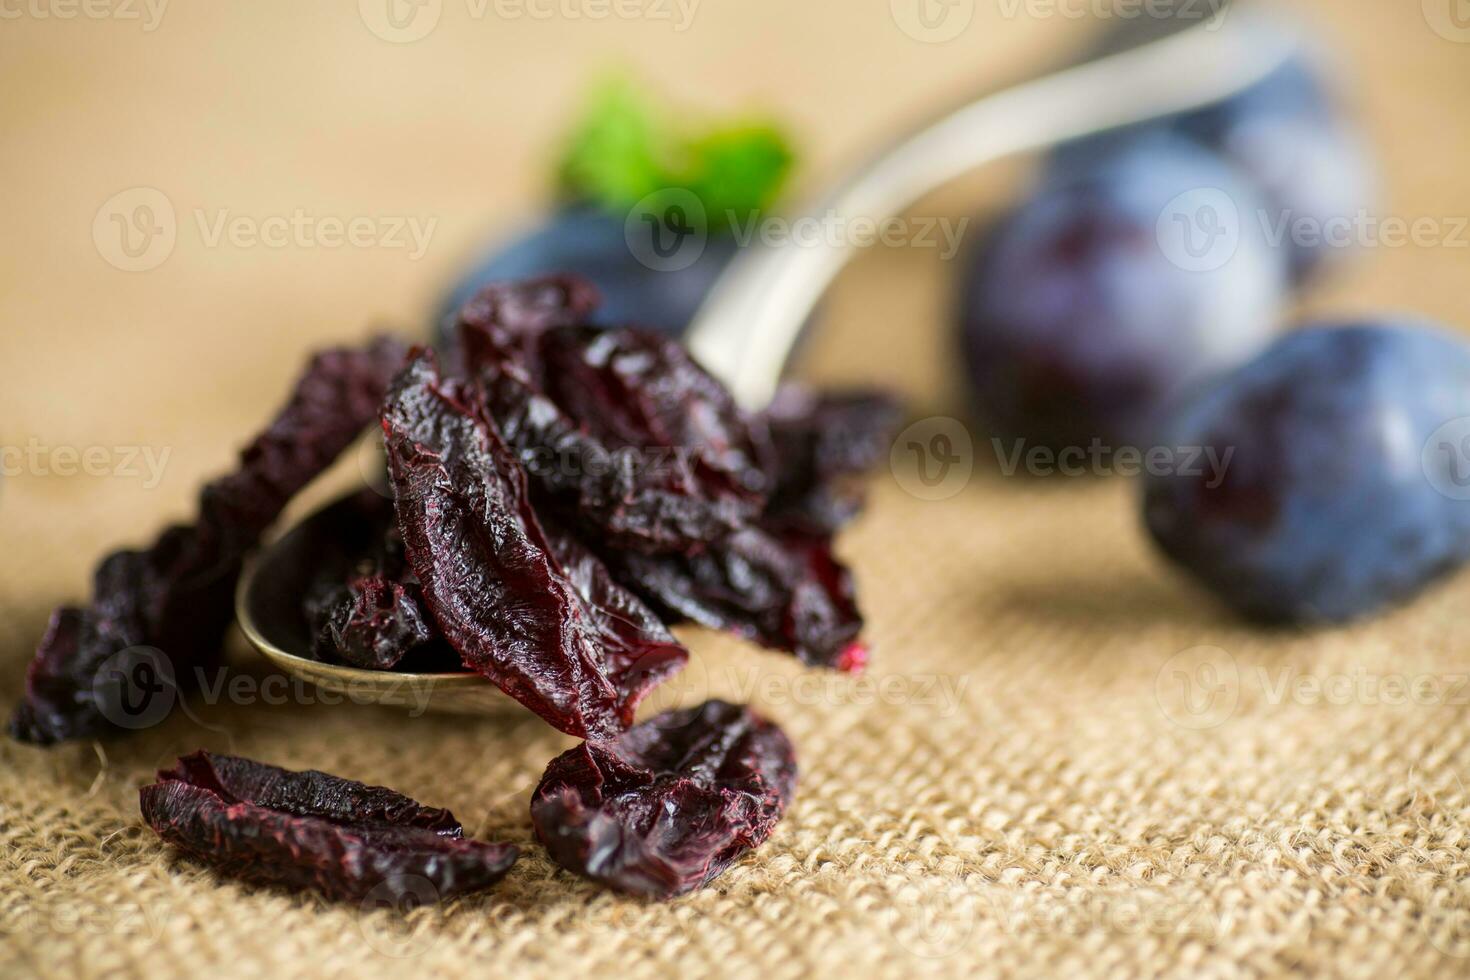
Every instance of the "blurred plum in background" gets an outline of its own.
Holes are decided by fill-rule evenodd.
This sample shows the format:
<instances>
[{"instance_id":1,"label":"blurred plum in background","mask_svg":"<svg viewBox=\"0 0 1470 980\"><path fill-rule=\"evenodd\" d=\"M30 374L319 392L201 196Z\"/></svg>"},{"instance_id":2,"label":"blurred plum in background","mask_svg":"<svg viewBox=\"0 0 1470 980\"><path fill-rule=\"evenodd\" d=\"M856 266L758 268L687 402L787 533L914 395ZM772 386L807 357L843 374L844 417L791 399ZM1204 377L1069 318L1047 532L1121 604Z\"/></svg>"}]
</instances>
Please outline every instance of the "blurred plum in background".
<instances>
[{"instance_id":1,"label":"blurred plum in background","mask_svg":"<svg viewBox=\"0 0 1470 980\"><path fill-rule=\"evenodd\" d=\"M1167 434L1170 445L1211 447L1227 461L1222 474L1158 474L1146 479L1143 507L1147 527L1165 554L1232 606L1252 618L1277 622L1337 622L1361 616L1413 595L1427 583L1470 559L1470 347L1457 337L1418 324L1369 323L1307 329L1285 337L1256 360L1186 400Z\"/></svg>"},{"instance_id":2,"label":"blurred plum in background","mask_svg":"<svg viewBox=\"0 0 1470 980\"><path fill-rule=\"evenodd\" d=\"M1027 201L1003 218L966 260L960 306L961 344L978 410L993 434L1056 446L1087 446L1096 438L1111 446L1136 445L1149 438L1162 407L1188 385L1251 357L1272 337L1286 291L1283 262L1254 224L1242 224L1237 242L1195 240L1194 211L1211 206L1213 198L1193 199L1199 187L1226 196L1243 212L1264 205L1251 183L1204 148L1169 133L1157 132L1100 151L1088 168L1056 174ZM1171 206L1190 220L1180 225L1166 219ZM1202 241L1219 254L1194 252Z\"/></svg>"}]
</instances>

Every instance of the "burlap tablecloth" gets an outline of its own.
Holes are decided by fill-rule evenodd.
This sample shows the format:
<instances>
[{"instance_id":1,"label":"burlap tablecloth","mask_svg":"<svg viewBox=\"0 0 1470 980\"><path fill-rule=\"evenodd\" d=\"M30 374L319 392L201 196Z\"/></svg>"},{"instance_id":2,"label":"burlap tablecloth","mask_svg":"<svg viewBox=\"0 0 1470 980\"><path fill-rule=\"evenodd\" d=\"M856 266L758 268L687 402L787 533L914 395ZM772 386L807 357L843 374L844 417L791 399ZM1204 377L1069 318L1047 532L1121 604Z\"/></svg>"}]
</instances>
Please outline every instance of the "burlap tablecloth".
<instances>
[{"instance_id":1,"label":"burlap tablecloth","mask_svg":"<svg viewBox=\"0 0 1470 980\"><path fill-rule=\"evenodd\" d=\"M773 977L823 972L1219 975L1307 970L1366 977L1470 972L1470 720L1464 576L1373 624L1317 634L1264 633L1234 621L1164 568L1141 535L1127 481L1004 479L982 464L964 492L940 503L918 499L882 473L869 517L842 542L859 573L877 655L868 683L833 682L706 633L687 633L699 663L661 702L716 693L756 702L791 731L804 766L798 801L771 841L701 893L661 906L613 896L553 868L530 838L527 792L564 739L523 716L473 721L316 701L304 690L267 705L251 686L270 672L234 637L232 674L243 686L129 739L40 750L0 741L0 973L73 976L120 974L393 976L413 971L637 977L724 971ZM913 113L1058 54L1083 28L1045 5L976 3L970 26L946 44L906 35L885 3L704 0L686 26L676 5L642 4L642 19L595 19L596 5L572 4L553 17L445 0L436 30L413 44L381 39L352 2L209 4L79 6L36 0L0 22L0 117L3 127L0 443L37 449L0 487L1 700L11 703L49 606L82 593L96 555L189 512L192 492L279 401L305 350L385 322L414 327L459 258L487 230L533 214L549 147L591 72L619 61L694 104L778 106L802 135L811 182ZM200 746L385 784L458 813L474 835L525 844L525 856L500 888L407 919L229 883L173 858L139 819L136 790L157 766ZM1303 11L1345 55L1385 176L1381 214L1442 221L1470 213L1469 45L1435 0L1318 0ZM834 294L804 370L826 379L885 378L911 392L920 415L958 414L944 331L946 266L929 252L871 254ZM1307 299L1314 310L1410 308L1470 327L1463 234L1455 247L1376 247ZM300 210L313 220L409 217L436 221L427 251L212 237L222 218L254 227ZM104 249L110 196L139 186L163 192L175 213L176 242L165 262ZM1011 167L927 207L952 216L1001 198L1019 171ZM66 477L67 448L94 449L92 473ZM356 478L349 460L314 499ZM154 481L141 451L170 455Z\"/></svg>"}]
</instances>

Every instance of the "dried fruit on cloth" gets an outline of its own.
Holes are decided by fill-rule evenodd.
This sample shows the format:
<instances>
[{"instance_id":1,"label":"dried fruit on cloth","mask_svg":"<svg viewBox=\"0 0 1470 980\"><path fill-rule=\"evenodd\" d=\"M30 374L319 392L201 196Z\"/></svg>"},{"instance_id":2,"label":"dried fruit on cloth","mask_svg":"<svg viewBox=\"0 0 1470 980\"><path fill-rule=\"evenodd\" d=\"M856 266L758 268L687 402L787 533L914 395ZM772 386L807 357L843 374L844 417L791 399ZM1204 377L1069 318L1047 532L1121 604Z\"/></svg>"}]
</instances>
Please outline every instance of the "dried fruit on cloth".
<instances>
[{"instance_id":1,"label":"dried fruit on cloth","mask_svg":"<svg viewBox=\"0 0 1470 980\"><path fill-rule=\"evenodd\" d=\"M461 318L463 358L507 441L514 447L546 502L591 537L610 547L656 553L695 551L760 516L770 488L770 444L762 423L740 409L728 391L675 342L654 332L629 328L606 329L584 325L590 288L575 289L560 279L488 288L467 306ZM550 314L545 296L565 297L560 317ZM519 295L531 290L544 300L532 305Z\"/></svg>"},{"instance_id":2,"label":"dried fruit on cloth","mask_svg":"<svg viewBox=\"0 0 1470 980\"><path fill-rule=\"evenodd\" d=\"M384 409L383 422L399 526L412 568L438 628L469 666L558 729L583 738L613 738L631 724L635 706L646 692L683 667L688 653L640 600L612 581L601 562L570 536L547 532L533 509L524 471L488 416L477 392L469 385L441 379L431 353L420 352L394 384Z\"/></svg>"},{"instance_id":3,"label":"dried fruit on cloth","mask_svg":"<svg viewBox=\"0 0 1470 980\"><path fill-rule=\"evenodd\" d=\"M246 759L200 751L179 759L176 768L159 772L157 782L139 790L144 820L168 843L222 874L253 883L313 888L334 899L361 900L371 895L396 904L402 897L443 899L491 886L505 875L519 855L514 845L464 840L462 827L449 811L426 807L396 792L315 771L291 771Z\"/></svg>"},{"instance_id":4,"label":"dried fruit on cloth","mask_svg":"<svg viewBox=\"0 0 1470 980\"><path fill-rule=\"evenodd\" d=\"M64 607L57 611L29 669L25 694L9 725L13 738L40 744L99 735L118 730L97 694L99 675L113 656L138 646L158 648L172 665L175 683L187 688L193 681L193 670L216 664L224 632L232 619L232 597L244 558L296 493L327 467L373 420L389 383L404 361L404 347L384 337L361 349L333 349L317 355L298 382L294 394L270 426L242 452L238 471L203 487L196 523L168 528L149 549L120 551L105 558L95 573L92 602L84 608Z\"/></svg>"},{"instance_id":5,"label":"dried fruit on cloth","mask_svg":"<svg viewBox=\"0 0 1470 980\"><path fill-rule=\"evenodd\" d=\"M712 700L697 708L665 713L608 742L590 742L554 758L533 795L530 811L537 835L559 865L623 891L664 899L702 887L725 870L738 856L764 842L793 799L797 770L792 745L781 729L742 706Z\"/></svg>"}]
</instances>

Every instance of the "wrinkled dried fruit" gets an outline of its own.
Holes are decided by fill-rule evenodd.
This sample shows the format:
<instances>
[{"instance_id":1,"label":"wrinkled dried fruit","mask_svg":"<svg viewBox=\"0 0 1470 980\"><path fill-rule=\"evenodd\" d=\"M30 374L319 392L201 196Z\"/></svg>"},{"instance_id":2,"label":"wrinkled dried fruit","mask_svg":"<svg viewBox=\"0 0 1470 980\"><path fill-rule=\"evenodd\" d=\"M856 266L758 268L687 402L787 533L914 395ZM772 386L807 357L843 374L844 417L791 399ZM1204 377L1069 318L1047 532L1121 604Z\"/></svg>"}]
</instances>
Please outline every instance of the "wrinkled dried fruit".
<instances>
[{"instance_id":1,"label":"wrinkled dried fruit","mask_svg":"<svg viewBox=\"0 0 1470 980\"><path fill-rule=\"evenodd\" d=\"M669 712L636 726L615 741L586 743L553 759L533 795L530 812L537 835L558 865L622 891L668 899L700 887L721 874L738 856L764 842L793 799L797 771L792 744L778 727L742 706L712 700L698 708Z\"/></svg>"},{"instance_id":2,"label":"wrinkled dried fruit","mask_svg":"<svg viewBox=\"0 0 1470 980\"><path fill-rule=\"evenodd\" d=\"M559 730L585 738L613 738L630 724L637 703L647 691L683 667L688 654L639 600L612 582L591 554L569 554L570 573L531 506L524 473L516 457L501 438L473 387L440 380L432 353L420 352L392 387L383 415L390 474L396 496L398 521L409 559L436 624L465 662Z\"/></svg>"},{"instance_id":3,"label":"wrinkled dried fruit","mask_svg":"<svg viewBox=\"0 0 1470 980\"><path fill-rule=\"evenodd\" d=\"M707 627L727 631L772 649L791 652L808 665L856 672L867 664L867 650L859 640L863 625L850 572L834 557L828 538L771 532L751 526L692 556L652 556L629 553L609 557L619 578L673 622L686 619Z\"/></svg>"},{"instance_id":4,"label":"wrinkled dried fruit","mask_svg":"<svg viewBox=\"0 0 1470 980\"><path fill-rule=\"evenodd\" d=\"M395 667L408 655L433 641L436 636L421 605L421 590L415 585L409 585L381 576L370 576L352 580L342 587L338 598L322 611L313 651L318 658L367 669L386 670Z\"/></svg>"},{"instance_id":5,"label":"wrinkled dried fruit","mask_svg":"<svg viewBox=\"0 0 1470 980\"><path fill-rule=\"evenodd\" d=\"M865 500L865 475L887 457L902 414L902 406L891 394L876 390L820 392L799 384L783 385L765 414L775 452L776 484L763 522L769 526L815 535L833 534L861 513Z\"/></svg>"},{"instance_id":6,"label":"wrinkled dried fruit","mask_svg":"<svg viewBox=\"0 0 1470 980\"><path fill-rule=\"evenodd\" d=\"M503 878L518 856L515 846L464 839L461 825L448 810L425 807L396 792L315 771L291 771L246 759L200 751L179 759L175 769L158 772L158 782L140 789L140 804L145 821L169 844L222 874L252 883L313 888L331 898L356 901L371 895L389 902L439 900L488 887Z\"/></svg>"},{"instance_id":7,"label":"wrinkled dried fruit","mask_svg":"<svg viewBox=\"0 0 1470 980\"><path fill-rule=\"evenodd\" d=\"M692 360L679 344L647 331L577 326L587 310L569 305L582 295L564 288L569 304L558 321L543 308L541 317L507 320L505 310L520 307L495 298L509 287L491 287L466 309L462 319L464 357L507 441L514 447L547 503L608 546L658 553L690 551L727 534L759 515L767 497L769 448L763 427L740 409L726 390Z\"/></svg>"},{"instance_id":8,"label":"wrinkled dried fruit","mask_svg":"<svg viewBox=\"0 0 1470 980\"><path fill-rule=\"evenodd\" d=\"M238 471L203 487L196 524L170 527L147 551L120 551L105 558L95 574L91 605L58 609L29 669L25 696L12 717L9 730L16 739L41 744L99 735L118 730L98 702L94 689L99 673L114 654L143 645L159 648L172 662L178 684L187 688L194 680L194 669L213 666L232 615L233 594L244 557L296 493L328 466L371 423L391 378L404 361L404 349L385 337L362 349L336 349L317 354L298 383L292 398L268 428L242 452Z\"/></svg>"}]
</instances>

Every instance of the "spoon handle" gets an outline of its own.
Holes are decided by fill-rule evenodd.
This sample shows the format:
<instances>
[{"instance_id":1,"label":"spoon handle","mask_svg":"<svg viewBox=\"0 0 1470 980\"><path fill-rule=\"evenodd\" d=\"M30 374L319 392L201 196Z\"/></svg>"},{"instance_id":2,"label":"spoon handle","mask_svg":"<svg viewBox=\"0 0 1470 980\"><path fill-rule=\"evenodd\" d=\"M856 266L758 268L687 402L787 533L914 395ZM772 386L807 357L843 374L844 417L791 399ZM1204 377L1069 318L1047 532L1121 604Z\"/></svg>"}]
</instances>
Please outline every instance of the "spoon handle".
<instances>
[{"instance_id":1,"label":"spoon handle","mask_svg":"<svg viewBox=\"0 0 1470 980\"><path fill-rule=\"evenodd\" d=\"M1250 87L1287 61L1299 46L1295 35L1255 14L1226 8L1215 18L1131 50L1089 62L983 97L938 120L861 168L808 212L819 220L860 218L880 223L901 213L930 191L983 164L1083 136L1208 105ZM842 236L818 236L822 241L769 245L752 243L740 251L707 298L690 328L686 340L697 359L728 384L744 406L758 409L769 403L800 331L824 292L857 249Z\"/></svg>"}]
</instances>

